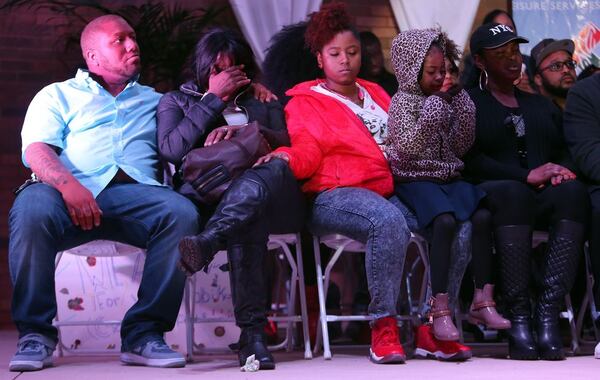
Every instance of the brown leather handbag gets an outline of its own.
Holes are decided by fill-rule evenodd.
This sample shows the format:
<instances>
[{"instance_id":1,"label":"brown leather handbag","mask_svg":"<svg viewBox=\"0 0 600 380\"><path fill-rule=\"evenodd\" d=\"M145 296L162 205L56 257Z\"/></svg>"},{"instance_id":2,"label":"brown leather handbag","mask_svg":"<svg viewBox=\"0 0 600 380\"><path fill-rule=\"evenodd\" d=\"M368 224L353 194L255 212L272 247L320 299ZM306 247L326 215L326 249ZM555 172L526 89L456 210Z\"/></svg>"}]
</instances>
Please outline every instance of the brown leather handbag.
<instances>
[{"instance_id":1,"label":"brown leather handbag","mask_svg":"<svg viewBox=\"0 0 600 380\"><path fill-rule=\"evenodd\" d=\"M271 151L269 145L259 130L258 122L254 121L236 131L236 134L229 139L220 141L214 145L193 149L184 158L179 173L183 183L179 190L184 195L198 202L209 205L218 202L232 181L255 163L257 159Z\"/></svg>"}]
</instances>

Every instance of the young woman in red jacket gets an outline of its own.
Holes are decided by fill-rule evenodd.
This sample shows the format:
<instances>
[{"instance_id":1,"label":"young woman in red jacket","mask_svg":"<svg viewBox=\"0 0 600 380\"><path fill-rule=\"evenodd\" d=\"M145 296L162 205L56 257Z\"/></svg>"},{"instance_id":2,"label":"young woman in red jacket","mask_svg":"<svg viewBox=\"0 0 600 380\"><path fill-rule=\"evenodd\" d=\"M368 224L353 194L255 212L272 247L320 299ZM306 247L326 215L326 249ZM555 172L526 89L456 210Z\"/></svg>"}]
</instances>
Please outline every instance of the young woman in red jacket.
<instances>
[{"instance_id":1,"label":"young woman in red jacket","mask_svg":"<svg viewBox=\"0 0 600 380\"><path fill-rule=\"evenodd\" d=\"M343 5L334 3L325 5L322 10L311 15L306 34L306 42L316 56L326 78L300 83L286 93L292 97L285 109L286 120L291 140L291 147L281 147L259 161L266 161L277 158L287 161L296 178L305 180L302 190L314 199L310 221L311 231L317 235L339 233L366 244L366 269L371 300L368 313L373 316L370 358L375 363L403 363L406 357L399 340L395 315L405 254L410 235L403 213L391 198L393 191L392 175L382 149L387 130L387 114L390 98L382 88L375 84L357 79L361 61L360 44L357 33L351 26Z\"/></svg>"}]
</instances>

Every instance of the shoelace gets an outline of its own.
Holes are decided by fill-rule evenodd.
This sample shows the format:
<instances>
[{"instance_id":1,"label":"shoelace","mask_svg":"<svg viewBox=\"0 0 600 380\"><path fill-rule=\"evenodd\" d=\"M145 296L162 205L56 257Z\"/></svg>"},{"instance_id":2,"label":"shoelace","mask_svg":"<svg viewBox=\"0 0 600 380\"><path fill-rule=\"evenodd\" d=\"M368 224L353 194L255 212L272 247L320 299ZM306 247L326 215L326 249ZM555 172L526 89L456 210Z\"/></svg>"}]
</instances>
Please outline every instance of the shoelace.
<instances>
[{"instance_id":1,"label":"shoelace","mask_svg":"<svg viewBox=\"0 0 600 380\"><path fill-rule=\"evenodd\" d=\"M19 348L19 352L23 353L34 352L38 352L43 351L43 350L45 346L41 343L37 341L33 340L28 340L20 344Z\"/></svg>"},{"instance_id":2,"label":"shoelace","mask_svg":"<svg viewBox=\"0 0 600 380\"><path fill-rule=\"evenodd\" d=\"M172 351L168 345L163 341L160 341L156 340L158 341L153 341L149 342L152 351L156 352L160 352L167 353Z\"/></svg>"}]
</instances>

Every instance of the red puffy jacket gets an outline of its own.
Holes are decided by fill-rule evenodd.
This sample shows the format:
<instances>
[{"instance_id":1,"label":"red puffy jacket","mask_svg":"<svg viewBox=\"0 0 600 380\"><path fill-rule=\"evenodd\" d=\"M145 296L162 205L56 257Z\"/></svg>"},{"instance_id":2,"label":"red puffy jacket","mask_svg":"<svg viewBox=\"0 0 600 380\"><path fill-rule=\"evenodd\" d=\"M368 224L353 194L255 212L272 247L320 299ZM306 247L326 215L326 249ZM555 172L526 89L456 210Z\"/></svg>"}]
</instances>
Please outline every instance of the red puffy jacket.
<instances>
[{"instance_id":1,"label":"red puffy jacket","mask_svg":"<svg viewBox=\"0 0 600 380\"><path fill-rule=\"evenodd\" d=\"M286 93L291 99L285 108L286 123L291 140L291 147L281 147L276 150L289 154L290 160L290 168L297 179L307 179L302 188L305 193L317 193L324 190L340 187L354 187L365 188L387 197L393 192L393 181L389 165L381 150L364 124L347 106L331 97L310 90L320 82L315 80L298 84ZM390 96L377 84L358 79L358 83L366 89L375 102L387 112L390 104Z\"/></svg>"}]
</instances>

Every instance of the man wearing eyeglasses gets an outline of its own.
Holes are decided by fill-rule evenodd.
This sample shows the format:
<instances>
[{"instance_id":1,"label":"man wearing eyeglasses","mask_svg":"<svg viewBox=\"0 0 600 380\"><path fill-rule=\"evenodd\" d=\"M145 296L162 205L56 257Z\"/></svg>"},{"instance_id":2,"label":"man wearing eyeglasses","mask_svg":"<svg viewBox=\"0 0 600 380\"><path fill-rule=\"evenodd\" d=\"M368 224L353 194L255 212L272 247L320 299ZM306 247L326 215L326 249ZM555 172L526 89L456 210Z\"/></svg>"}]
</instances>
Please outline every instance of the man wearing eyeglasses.
<instances>
[{"instance_id":1,"label":"man wearing eyeglasses","mask_svg":"<svg viewBox=\"0 0 600 380\"><path fill-rule=\"evenodd\" d=\"M569 39L557 40L549 38L541 41L531 50L531 66L534 72L534 82L537 87L540 94L547 97L551 98L559 108L564 109L566 99L568 91L575 83L577 79L575 69L576 63L573 59L574 45L573 41Z\"/></svg>"}]
</instances>

